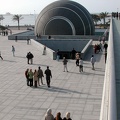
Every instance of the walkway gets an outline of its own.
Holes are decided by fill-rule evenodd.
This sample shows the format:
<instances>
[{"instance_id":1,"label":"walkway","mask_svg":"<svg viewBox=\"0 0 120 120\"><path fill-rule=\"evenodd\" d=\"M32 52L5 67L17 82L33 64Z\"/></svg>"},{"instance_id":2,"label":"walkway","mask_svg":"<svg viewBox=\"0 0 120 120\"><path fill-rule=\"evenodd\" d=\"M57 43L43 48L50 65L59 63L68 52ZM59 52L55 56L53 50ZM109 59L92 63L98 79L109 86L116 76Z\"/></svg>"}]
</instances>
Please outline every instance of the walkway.
<instances>
[{"instance_id":1,"label":"walkway","mask_svg":"<svg viewBox=\"0 0 120 120\"><path fill-rule=\"evenodd\" d=\"M44 116L48 108L52 108L53 114L55 116L57 112L61 112L63 118L68 110L69 111L73 120L99 120L101 104L102 97L102 93L104 78L105 66L104 59L104 55L101 53L96 55L96 59L97 61L95 65L95 71L91 70L91 65L89 61L92 53L88 55L84 64L84 72L80 74L78 68L75 64L75 61L69 60L68 64L68 68L69 72L63 72L63 66L62 61L58 62L49 58L47 55L45 56L42 55L42 50L38 51L36 48L31 45L27 45L26 41L20 41L16 42L12 40L7 40L7 36L0 36L0 50L4 59L4 61L0 60L0 120L44 120ZM37 69L40 65L44 72L48 64L52 72L53 76L51 84L51 88L49 88L45 85L35 88L28 87L26 84L26 80L24 75L24 71L28 68ZM26 53L30 51L34 54L34 60L33 65L28 65L26 58ZM11 47L13 44L16 48L15 57L12 56ZM45 77L44 79L44 84L46 84Z\"/></svg>"}]
</instances>

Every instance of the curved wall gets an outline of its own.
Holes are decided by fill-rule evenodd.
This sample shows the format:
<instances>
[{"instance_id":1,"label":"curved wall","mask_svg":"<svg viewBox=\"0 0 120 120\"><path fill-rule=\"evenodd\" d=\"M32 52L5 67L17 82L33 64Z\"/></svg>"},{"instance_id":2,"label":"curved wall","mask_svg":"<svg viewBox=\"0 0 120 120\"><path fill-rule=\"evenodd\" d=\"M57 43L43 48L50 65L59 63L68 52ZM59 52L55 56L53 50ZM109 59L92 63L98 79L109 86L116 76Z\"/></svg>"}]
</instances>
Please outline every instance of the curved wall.
<instances>
[{"instance_id":1,"label":"curved wall","mask_svg":"<svg viewBox=\"0 0 120 120\"><path fill-rule=\"evenodd\" d=\"M95 30L94 29L94 25L93 20L89 12L81 5L75 2L67 0L62 0L64 1L57 1L52 3L43 9L39 15L38 15L35 26L35 34L42 35L93 35Z\"/></svg>"}]
</instances>

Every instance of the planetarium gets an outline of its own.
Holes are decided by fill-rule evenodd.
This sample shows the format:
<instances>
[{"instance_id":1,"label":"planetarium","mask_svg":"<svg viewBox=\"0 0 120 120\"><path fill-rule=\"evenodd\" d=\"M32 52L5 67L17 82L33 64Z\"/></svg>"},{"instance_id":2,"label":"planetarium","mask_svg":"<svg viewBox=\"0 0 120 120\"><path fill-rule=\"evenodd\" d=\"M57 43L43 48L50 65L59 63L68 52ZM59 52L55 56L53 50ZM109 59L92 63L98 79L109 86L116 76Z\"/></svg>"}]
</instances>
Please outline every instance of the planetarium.
<instances>
[{"instance_id":1,"label":"planetarium","mask_svg":"<svg viewBox=\"0 0 120 120\"><path fill-rule=\"evenodd\" d=\"M94 35L94 30L95 32L93 20L90 14L87 9L80 4L77 3L73 1L65 0L60 0L55 2L54 2L50 4L43 9L38 16L36 20L35 27L35 35Z\"/></svg>"},{"instance_id":2,"label":"planetarium","mask_svg":"<svg viewBox=\"0 0 120 120\"><path fill-rule=\"evenodd\" d=\"M90 14L87 9L80 4L73 1L67 0L60 0L52 3L47 6L41 11L36 20L35 25L34 32L32 31L27 32L27 34L25 37L25 33L19 34L17 34L17 38L20 39L27 39L28 37L31 39L33 39L33 43L38 46L36 47L41 50L44 46L44 44L47 48L47 55L48 55L54 59L56 59L56 52L59 48L60 54L60 58L67 57L65 58L70 59L71 57L71 52L73 48L74 48L76 52L81 53L83 59L87 53L92 47L92 40L94 36L95 32L95 30L93 20ZM9 36L9 39L15 39L15 35L13 36Z\"/></svg>"}]
</instances>

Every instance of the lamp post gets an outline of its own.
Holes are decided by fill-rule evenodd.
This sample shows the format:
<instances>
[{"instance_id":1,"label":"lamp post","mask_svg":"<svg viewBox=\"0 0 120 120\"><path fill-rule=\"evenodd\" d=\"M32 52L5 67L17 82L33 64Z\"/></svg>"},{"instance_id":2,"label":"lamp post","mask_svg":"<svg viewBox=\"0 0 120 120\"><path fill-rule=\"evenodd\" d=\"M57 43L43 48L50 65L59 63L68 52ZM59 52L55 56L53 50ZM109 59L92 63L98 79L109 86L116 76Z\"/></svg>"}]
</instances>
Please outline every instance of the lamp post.
<instances>
[{"instance_id":1,"label":"lamp post","mask_svg":"<svg viewBox=\"0 0 120 120\"><path fill-rule=\"evenodd\" d=\"M36 13L34 9L34 19L36 22Z\"/></svg>"},{"instance_id":2,"label":"lamp post","mask_svg":"<svg viewBox=\"0 0 120 120\"><path fill-rule=\"evenodd\" d=\"M119 8L117 8L117 20L119 20Z\"/></svg>"}]
</instances>

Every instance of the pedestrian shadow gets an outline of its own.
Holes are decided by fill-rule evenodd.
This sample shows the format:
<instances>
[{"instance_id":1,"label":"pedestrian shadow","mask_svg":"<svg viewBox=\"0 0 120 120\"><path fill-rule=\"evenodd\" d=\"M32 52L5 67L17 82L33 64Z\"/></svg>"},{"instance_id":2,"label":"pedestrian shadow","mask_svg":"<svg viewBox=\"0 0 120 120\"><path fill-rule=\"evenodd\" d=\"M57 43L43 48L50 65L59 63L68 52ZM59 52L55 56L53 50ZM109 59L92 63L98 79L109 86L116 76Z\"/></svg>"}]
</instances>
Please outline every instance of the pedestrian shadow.
<instances>
[{"instance_id":1,"label":"pedestrian shadow","mask_svg":"<svg viewBox=\"0 0 120 120\"><path fill-rule=\"evenodd\" d=\"M104 74L102 72L101 74L95 73L85 72L81 72L82 75L93 75L104 76ZM95 70L94 69L94 71L95 71Z\"/></svg>"},{"instance_id":2,"label":"pedestrian shadow","mask_svg":"<svg viewBox=\"0 0 120 120\"><path fill-rule=\"evenodd\" d=\"M95 67L95 69L94 71L106 72L102 70L102 68ZM84 66L84 68L88 68L92 69L92 65L91 67L88 66Z\"/></svg>"},{"instance_id":3,"label":"pedestrian shadow","mask_svg":"<svg viewBox=\"0 0 120 120\"><path fill-rule=\"evenodd\" d=\"M9 62L15 62L17 61L8 60L4 60L2 61Z\"/></svg>"},{"instance_id":4,"label":"pedestrian shadow","mask_svg":"<svg viewBox=\"0 0 120 120\"><path fill-rule=\"evenodd\" d=\"M20 56L16 56L14 57L21 58L25 58L27 57Z\"/></svg>"},{"instance_id":5,"label":"pedestrian shadow","mask_svg":"<svg viewBox=\"0 0 120 120\"><path fill-rule=\"evenodd\" d=\"M36 88L34 87L31 88L38 89L42 89L52 92L57 92L70 94L73 93L80 94L84 94L91 95L89 93L85 93L77 91L73 90L75 91L71 90L58 87L52 86L49 88L46 86L40 86Z\"/></svg>"},{"instance_id":6,"label":"pedestrian shadow","mask_svg":"<svg viewBox=\"0 0 120 120\"><path fill-rule=\"evenodd\" d=\"M101 68L97 68L96 66L95 71L103 72L106 73L104 72L106 71Z\"/></svg>"},{"instance_id":7,"label":"pedestrian shadow","mask_svg":"<svg viewBox=\"0 0 120 120\"><path fill-rule=\"evenodd\" d=\"M48 66L51 67L53 66L47 65L40 64L34 63L29 65L33 65L46 67Z\"/></svg>"},{"instance_id":8,"label":"pedestrian shadow","mask_svg":"<svg viewBox=\"0 0 120 120\"><path fill-rule=\"evenodd\" d=\"M68 73L79 74L80 74L78 69L78 72L73 72L69 71L65 73Z\"/></svg>"}]
</instances>

